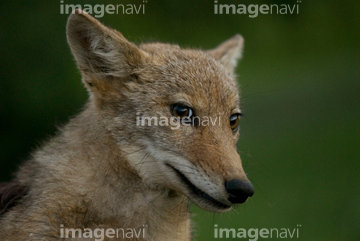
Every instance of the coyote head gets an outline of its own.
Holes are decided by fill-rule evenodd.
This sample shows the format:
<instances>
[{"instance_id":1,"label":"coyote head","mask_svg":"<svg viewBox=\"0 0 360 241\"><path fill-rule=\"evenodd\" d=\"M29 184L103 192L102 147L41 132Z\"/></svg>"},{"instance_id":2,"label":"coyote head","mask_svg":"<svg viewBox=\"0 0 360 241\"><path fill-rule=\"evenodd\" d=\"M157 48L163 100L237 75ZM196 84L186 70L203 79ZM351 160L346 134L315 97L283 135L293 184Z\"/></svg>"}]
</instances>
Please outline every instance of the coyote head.
<instances>
[{"instance_id":1,"label":"coyote head","mask_svg":"<svg viewBox=\"0 0 360 241\"><path fill-rule=\"evenodd\" d=\"M243 46L243 38L238 34L210 51L183 49L176 45L157 43L149 43L138 46L130 42L118 31L108 28L86 13L77 10L70 16L67 26L67 39L82 75L83 82L90 94L90 105L95 110L93 115L100 115L102 121L99 123L113 139L115 144L110 148L119 148L125 154L119 158L118 166L128 163L142 180L150 186L161 187L187 196L196 204L206 210L220 212L230 209L233 205L245 202L254 193L253 188L246 176L236 146L239 135L239 119L241 115L237 84L234 78L234 70ZM148 117L159 121L143 125L139 118Z\"/></svg>"}]
</instances>

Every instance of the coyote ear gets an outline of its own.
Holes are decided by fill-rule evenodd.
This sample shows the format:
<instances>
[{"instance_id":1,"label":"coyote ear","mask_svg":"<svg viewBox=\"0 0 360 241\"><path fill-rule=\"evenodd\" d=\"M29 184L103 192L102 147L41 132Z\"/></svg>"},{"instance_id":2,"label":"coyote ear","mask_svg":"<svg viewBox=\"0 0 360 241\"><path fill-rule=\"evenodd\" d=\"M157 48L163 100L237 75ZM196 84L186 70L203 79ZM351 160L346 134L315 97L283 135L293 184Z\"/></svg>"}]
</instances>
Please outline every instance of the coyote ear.
<instances>
[{"instance_id":1,"label":"coyote ear","mask_svg":"<svg viewBox=\"0 0 360 241\"><path fill-rule=\"evenodd\" d=\"M84 81L115 77L125 77L131 74L132 70L142 62L146 54L136 46L125 39L122 34L115 30L109 28L100 23L99 21L80 9L76 9L70 16L67 23L67 39L78 66L82 73ZM90 82L86 84L92 85L92 83Z\"/></svg>"},{"instance_id":2,"label":"coyote ear","mask_svg":"<svg viewBox=\"0 0 360 241\"><path fill-rule=\"evenodd\" d=\"M225 68L227 70L231 73L235 73L235 68L237 64L237 60L241 58L242 51L244 43L244 41L243 37L239 34L236 35L220 44L219 46L212 50L209 50L208 53L221 63Z\"/></svg>"}]
</instances>

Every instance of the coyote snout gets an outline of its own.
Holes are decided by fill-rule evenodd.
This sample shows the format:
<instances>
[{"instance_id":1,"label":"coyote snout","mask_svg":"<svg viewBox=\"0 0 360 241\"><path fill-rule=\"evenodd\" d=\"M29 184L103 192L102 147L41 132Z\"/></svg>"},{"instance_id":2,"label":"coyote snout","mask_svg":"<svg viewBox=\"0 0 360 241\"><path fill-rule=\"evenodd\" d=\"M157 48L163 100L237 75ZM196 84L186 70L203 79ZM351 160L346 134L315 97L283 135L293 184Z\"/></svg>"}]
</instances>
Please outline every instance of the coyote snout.
<instances>
[{"instance_id":1,"label":"coyote snout","mask_svg":"<svg viewBox=\"0 0 360 241\"><path fill-rule=\"evenodd\" d=\"M69 17L67 27L67 39L90 97L83 111L60 130L59 134L40 149L22 166L13 182L0 185L0 240L59 240L59 227L68 227L80 233L81 229L114 228L137 230L147 226L146 237L142 237L142 241L189 241L191 237L190 215L188 209L188 199L203 209L216 212L223 212L238 204L244 203L255 192L244 171L236 146L239 135L239 122L242 115L238 90L234 70L243 46L243 38L238 34L210 51L179 48L180 46L160 43L132 44L121 33L105 26L85 12L77 10ZM157 125L138 125L139 114L159 120ZM160 121L170 119L176 123L176 128ZM123 237L115 240L130 240ZM83 240L81 236L73 240Z\"/></svg>"},{"instance_id":2,"label":"coyote snout","mask_svg":"<svg viewBox=\"0 0 360 241\"><path fill-rule=\"evenodd\" d=\"M193 140L187 144L187 148L180 152L175 148L162 150L162 148L150 144L152 149L152 153L156 153L156 159L161 161L169 168L163 172L167 174L163 181L168 184L170 188L182 191L186 195L195 203L206 210L218 212L226 211L233 205L244 203L247 199L253 195L254 190L243 170L240 157L236 151L236 145L225 145L232 142L233 132L227 132L223 133L219 130L221 134L217 140L215 129L222 129L218 127L213 127L213 130L202 129L198 127L199 129L192 128L192 135L198 135L198 139ZM223 129L227 129L229 125L225 125ZM208 135L207 132L213 132ZM227 140L226 136L230 137Z\"/></svg>"}]
</instances>

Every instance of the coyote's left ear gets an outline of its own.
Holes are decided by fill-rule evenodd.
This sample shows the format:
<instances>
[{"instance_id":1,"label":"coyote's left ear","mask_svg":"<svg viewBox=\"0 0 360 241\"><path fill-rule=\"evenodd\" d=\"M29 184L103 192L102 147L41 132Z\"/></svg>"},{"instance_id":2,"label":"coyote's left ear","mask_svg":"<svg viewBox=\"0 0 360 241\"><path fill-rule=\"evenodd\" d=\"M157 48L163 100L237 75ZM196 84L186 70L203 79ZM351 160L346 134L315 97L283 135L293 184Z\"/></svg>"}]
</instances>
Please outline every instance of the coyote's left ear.
<instances>
[{"instance_id":1,"label":"coyote's left ear","mask_svg":"<svg viewBox=\"0 0 360 241\"><path fill-rule=\"evenodd\" d=\"M219 46L212 50L207 51L210 55L220 62L225 68L225 69L231 73L235 73L235 68L237 64L238 59L240 59L242 54L242 50L244 45L244 41L243 37L239 34L236 35L220 44Z\"/></svg>"},{"instance_id":2,"label":"coyote's left ear","mask_svg":"<svg viewBox=\"0 0 360 241\"><path fill-rule=\"evenodd\" d=\"M130 42L120 33L103 25L97 20L85 12L77 8L69 17L67 25L67 39L78 66L83 75L83 80L88 88L96 83L101 84L99 80L113 77L118 78L123 78L129 76L135 68L143 63L147 55L135 45Z\"/></svg>"}]
</instances>

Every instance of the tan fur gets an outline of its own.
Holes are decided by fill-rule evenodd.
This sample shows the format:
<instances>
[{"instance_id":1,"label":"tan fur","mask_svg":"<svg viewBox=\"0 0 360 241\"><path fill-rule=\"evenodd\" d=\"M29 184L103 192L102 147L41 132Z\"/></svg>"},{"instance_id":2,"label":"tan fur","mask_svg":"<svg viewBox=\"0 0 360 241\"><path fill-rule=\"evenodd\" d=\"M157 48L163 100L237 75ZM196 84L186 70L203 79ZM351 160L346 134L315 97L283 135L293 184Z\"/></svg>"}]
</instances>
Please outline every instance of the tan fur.
<instances>
[{"instance_id":1,"label":"tan fur","mask_svg":"<svg viewBox=\"0 0 360 241\"><path fill-rule=\"evenodd\" d=\"M129 42L117 31L107 28L88 14L77 11L70 16L67 27L68 41L82 75L84 84L89 91L90 99L83 111L60 130L58 135L35 153L32 158L19 169L16 181L30 190L13 208L0 217L0 241L65 240L59 238L60 225L71 228L138 228L148 224L146 241L189 241L192 235L188 205L188 198L203 209L218 212L228 211L210 205L198 197L193 196L186 187L165 163L172 165L185 174L189 180L215 199L230 206L224 186L224 181L234 178L247 179L235 146L240 132L233 133L229 126L229 118L234 110L240 110L238 91L234 75L235 60L240 56L243 43L242 37L238 35L227 41L214 50L208 51L182 49L175 45L152 43L137 46ZM148 116L171 116L169 106L183 100L197 110L197 115L214 117L221 116L221 125L202 127L183 126L176 130L166 126L136 126L136 112Z\"/></svg>"}]
</instances>

